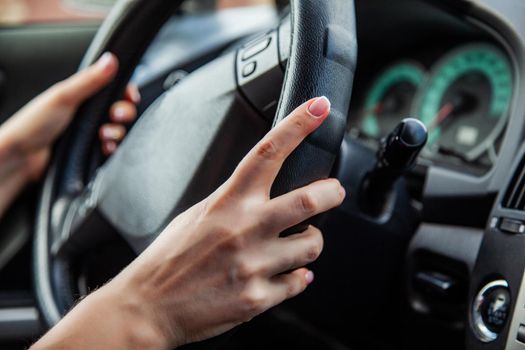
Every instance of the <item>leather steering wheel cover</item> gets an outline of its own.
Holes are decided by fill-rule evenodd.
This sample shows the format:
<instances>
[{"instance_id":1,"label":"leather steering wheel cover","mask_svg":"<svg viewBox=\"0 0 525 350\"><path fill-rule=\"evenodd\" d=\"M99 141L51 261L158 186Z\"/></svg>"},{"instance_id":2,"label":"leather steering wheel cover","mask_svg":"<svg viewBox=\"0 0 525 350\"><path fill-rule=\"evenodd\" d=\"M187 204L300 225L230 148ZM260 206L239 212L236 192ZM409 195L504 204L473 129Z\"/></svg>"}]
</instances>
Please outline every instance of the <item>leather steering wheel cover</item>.
<instances>
[{"instance_id":1,"label":"leather steering wheel cover","mask_svg":"<svg viewBox=\"0 0 525 350\"><path fill-rule=\"evenodd\" d=\"M119 58L119 67L117 75L110 84L80 107L72 125L68 130L69 138L76 142L69 142L68 155L64 172L64 191L68 193L75 193L82 190L85 167L89 160L92 150L93 141L96 137L98 128L112 103L123 95L125 88L142 56L160 29L184 0L120 0L115 6L97 33L86 54L81 64L81 69L92 64L105 52L111 52Z\"/></svg>"},{"instance_id":2,"label":"leather steering wheel cover","mask_svg":"<svg viewBox=\"0 0 525 350\"><path fill-rule=\"evenodd\" d=\"M313 97L326 95L332 103L331 115L322 126L305 140L286 161L272 189L272 196L277 196L329 176L338 153L346 128L346 118L349 107L357 55L354 2L349 0L329 1L292 1L292 36L290 53L281 97L274 125L291 113L296 107Z\"/></svg>"},{"instance_id":3,"label":"leather steering wheel cover","mask_svg":"<svg viewBox=\"0 0 525 350\"><path fill-rule=\"evenodd\" d=\"M356 55L354 4L352 0L293 0L292 5L292 36L288 66L275 124L302 103L314 96L326 95L332 101L332 112L330 118L295 151L285 164L273 188L273 194L283 193L319 179L329 176L343 137L346 125L346 115L349 105ZM51 280L58 277L50 259L49 245L51 221L51 211L57 193L74 195L83 189L86 165L91 154L98 127L112 102L121 96L137 64L151 41L173 12L184 1L180 0L119 0L92 43L81 66L88 66L105 51L113 52L120 59L120 68L114 82L84 104L80 109L72 124L58 146L57 153L47 174L39 204L35 229L33 272L36 296L43 320L50 327L58 322L63 312L57 301L63 292Z\"/></svg>"},{"instance_id":4,"label":"leather steering wheel cover","mask_svg":"<svg viewBox=\"0 0 525 350\"><path fill-rule=\"evenodd\" d=\"M50 261L49 246L50 217L53 203L57 193L74 195L83 189L86 165L89 161L97 131L112 103L122 95L129 80L146 49L160 29L184 0L121 0L116 3L94 38L81 64L80 69L94 63L101 54L108 51L119 57L119 70L113 82L99 92L80 107L72 123L57 146L56 153L45 179L37 210L35 229L35 240L33 248L33 277L35 288L35 295L42 319L47 326L52 326L59 321L64 309L58 299L72 299L71 292L67 290L67 277L61 278L56 273L67 273L69 267L63 262L58 264ZM53 283L52 279L60 279L59 283Z\"/></svg>"}]
</instances>

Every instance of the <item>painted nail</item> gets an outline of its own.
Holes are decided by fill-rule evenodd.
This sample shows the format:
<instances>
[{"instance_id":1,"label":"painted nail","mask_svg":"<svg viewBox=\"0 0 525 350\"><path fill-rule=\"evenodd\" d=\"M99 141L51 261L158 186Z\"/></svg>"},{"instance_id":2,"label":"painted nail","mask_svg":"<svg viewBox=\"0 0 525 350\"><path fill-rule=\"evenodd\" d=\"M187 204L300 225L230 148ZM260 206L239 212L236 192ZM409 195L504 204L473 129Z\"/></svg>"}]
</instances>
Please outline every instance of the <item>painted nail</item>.
<instances>
[{"instance_id":1,"label":"painted nail","mask_svg":"<svg viewBox=\"0 0 525 350\"><path fill-rule=\"evenodd\" d=\"M115 107L112 113L113 117L115 120L120 122L125 121L128 119L128 113L126 108L120 107Z\"/></svg>"},{"instance_id":2,"label":"painted nail","mask_svg":"<svg viewBox=\"0 0 525 350\"><path fill-rule=\"evenodd\" d=\"M307 271L309 272L306 272L305 276L306 284L309 285L314 281L314 273L311 271Z\"/></svg>"},{"instance_id":3,"label":"painted nail","mask_svg":"<svg viewBox=\"0 0 525 350\"><path fill-rule=\"evenodd\" d=\"M134 87L130 89L131 93L131 98L133 103L138 104L139 104L141 100L141 96L139 91L138 88Z\"/></svg>"},{"instance_id":4,"label":"painted nail","mask_svg":"<svg viewBox=\"0 0 525 350\"><path fill-rule=\"evenodd\" d=\"M104 139L111 140L119 140L123 138L123 136L122 131L118 128L108 126L102 128L101 133L101 134Z\"/></svg>"},{"instance_id":5,"label":"painted nail","mask_svg":"<svg viewBox=\"0 0 525 350\"><path fill-rule=\"evenodd\" d=\"M314 100L310 105L308 109L311 115L318 118L323 116L330 110L331 106L331 104L327 97L323 96Z\"/></svg>"},{"instance_id":6,"label":"painted nail","mask_svg":"<svg viewBox=\"0 0 525 350\"><path fill-rule=\"evenodd\" d=\"M114 63L115 57L112 53L108 52L105 52L99 59L97 63L97 64L101 69L105 69L112 65Z\"/></svg>"},{"instance_id":7,"label":"painted nail","mask_svg":"<svg viewBox=\"0 0 525 350\"><path fill-rule=\"evenodd\" d=\"M343 186L339 186L339 194L342 199L344 199L346 196L346 191Z\"/></svg>"},{"instance_id":8,"label":"painted nail","mask_svg":"<svg viewBox=\"0 0 525 350\"><path fill-rule=\"evenodd\" d=\"M115 152L117 148L117 144L115 142L111 141L104 143L104 152L107 154L111 154Z\"/></svg>"}]
</instances>

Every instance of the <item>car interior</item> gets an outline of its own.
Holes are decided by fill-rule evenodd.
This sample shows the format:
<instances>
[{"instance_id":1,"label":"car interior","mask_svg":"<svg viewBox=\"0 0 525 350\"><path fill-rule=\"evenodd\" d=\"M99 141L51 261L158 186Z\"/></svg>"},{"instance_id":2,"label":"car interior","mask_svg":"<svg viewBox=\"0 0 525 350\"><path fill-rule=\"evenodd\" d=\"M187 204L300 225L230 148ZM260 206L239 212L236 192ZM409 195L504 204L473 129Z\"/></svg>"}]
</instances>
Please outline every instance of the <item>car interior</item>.
<instances>
[{"instance_id":1,"label":"car interior","mask_svg":"<svg viewBox=\"0 0 525 350\"><path fill-rule=\"evenodd\" d=\"M512 350L525 349L525 104L520 97L525 90L525 2L518 0L368 0L290 1L217 9L214 1L156 1L144 2L139 12L130 1L118 1L103 24L101 20L0 25L0 124L44 89L93 61L105 46L121 54L123 70L108 90L83 107L65 137L56 145L55 159L44 179L28 188L0 221L0 349L26 348L55 323L83 296L109 280L146 248L171 218L209 194L226 179L243 155L272 127L273 119L319 91L334 94L335 121L312 144L322 144L329 155L305 145L306 162L296 158L277 193L320 177L338 177L348 194L342 206L316 218L326 240L322 256L312 267L317 280L306 292L228 333L205 342L186 346L190 349L405 349ZM96 151L93 140L97 126L104 121L104 112L129 80L138 85L142 96L139 118L118 153L109 160ZM308 17L312 6L327 10L326 22L320 24ZM174 118L169 112L177 101L184 101L188 110ZM308 79L303 75L315 65L319 70ZM94 1L99 6L110 8L114 1ZM297 169L312 174L296 179ZM185 152L159 152L161 147ZM308 52L319 50L323 59ZM67 0L81 4L92 0ZM309 39L307 47L297 42Z\"/></svg>"}]
</instances>

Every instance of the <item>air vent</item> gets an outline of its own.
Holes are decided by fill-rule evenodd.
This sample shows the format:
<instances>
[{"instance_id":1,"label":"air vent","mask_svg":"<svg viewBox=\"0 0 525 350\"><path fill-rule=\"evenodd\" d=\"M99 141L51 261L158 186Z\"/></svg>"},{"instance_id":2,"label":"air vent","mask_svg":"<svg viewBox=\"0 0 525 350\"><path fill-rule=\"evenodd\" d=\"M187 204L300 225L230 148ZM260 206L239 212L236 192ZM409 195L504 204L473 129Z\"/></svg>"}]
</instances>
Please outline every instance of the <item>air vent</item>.
<instances>
[{"instance_id":1,"label":"air vent","mask_svg":"<svg viewBox=\"0 0 525 350\"><path fill-rule=\"evenodd\" d=\"M523 157L519 165L515 170L515 172L511 181L509 184L503 200L503 207L509 209L525 211L525 157Z\"/></svg>"}]
</instances>

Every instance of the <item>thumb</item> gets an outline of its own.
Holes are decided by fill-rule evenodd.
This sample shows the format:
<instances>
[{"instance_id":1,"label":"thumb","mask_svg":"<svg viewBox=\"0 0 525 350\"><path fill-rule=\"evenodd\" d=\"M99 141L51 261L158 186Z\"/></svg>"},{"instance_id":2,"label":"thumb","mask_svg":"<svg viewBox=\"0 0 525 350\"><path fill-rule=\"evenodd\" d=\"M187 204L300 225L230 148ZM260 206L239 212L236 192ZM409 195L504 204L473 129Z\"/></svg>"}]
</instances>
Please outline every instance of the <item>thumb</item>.
<instances>
[{"instance_id":1,"label":"thumb","mask_svg":"<svg viewBox=\"0 0 525 350\"><path fill-rule=\"evenodd\" d=\"M56 87L55 91L58 95L61 103L73 106L77 106L96 93L112 81L118 70L118 60L114 54L107 52L102 55L97 62L60 83Z\"/></svg>"}]
</instances>

